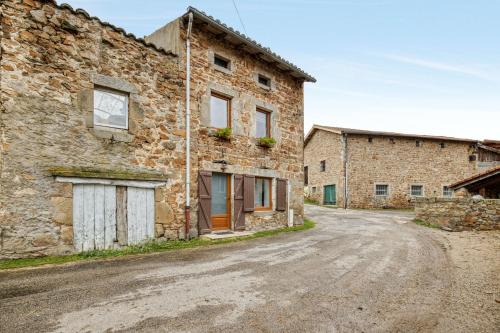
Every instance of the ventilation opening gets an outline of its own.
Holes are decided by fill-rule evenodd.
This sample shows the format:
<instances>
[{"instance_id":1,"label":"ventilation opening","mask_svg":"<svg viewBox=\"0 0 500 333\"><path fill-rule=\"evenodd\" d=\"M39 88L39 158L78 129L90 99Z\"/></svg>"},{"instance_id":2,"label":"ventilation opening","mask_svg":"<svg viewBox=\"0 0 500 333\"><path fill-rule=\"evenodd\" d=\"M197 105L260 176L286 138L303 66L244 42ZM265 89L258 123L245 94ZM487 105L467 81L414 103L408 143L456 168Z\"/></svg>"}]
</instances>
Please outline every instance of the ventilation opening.
<instances>
[{"instance_id":1,"label":"ventilation opening","mask_svg":"<svg viewBox=\"0 0 500 333\"><path fill-rule=\"evenodd\" d=\"M263 85L267 87L270 87L271 85L271 80L263 75L259 74L258 77L258 82Z\"/></svg>"},{"instance_id":2,"label":"ventilation opening","mask_svg":"<svg viewBox=\"0 0 500 333\"><path fill-rule=\"evenodd\" d=\"M214 64L220 67L222 67L226 69L230 69L230 62L229 60L222 57L218 55L214 55Z\"/></svg>"}]
</instances>

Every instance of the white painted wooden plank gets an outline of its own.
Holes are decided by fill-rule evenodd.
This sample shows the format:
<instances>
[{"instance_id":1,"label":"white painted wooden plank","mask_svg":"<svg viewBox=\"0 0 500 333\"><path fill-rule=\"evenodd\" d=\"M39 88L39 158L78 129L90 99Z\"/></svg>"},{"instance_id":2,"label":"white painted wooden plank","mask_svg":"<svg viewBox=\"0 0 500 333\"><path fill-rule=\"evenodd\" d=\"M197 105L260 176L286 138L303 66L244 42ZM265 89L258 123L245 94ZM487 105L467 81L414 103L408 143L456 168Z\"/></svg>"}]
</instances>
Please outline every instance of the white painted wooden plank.
<instances>
[{"instance_id":1,"label":"white painted wooden plank","mask_svg":"<svg viewBox=\"0 0 500 333\"><path fill-rule=\"evenodd\" d=\"M104 210L104 238L105 248L112 248L116 239L116 186L104 186Z\"/></svg>"},{"instance_id":2,"label":"white painted wooden plank","mask_svg":"<svg viewBox=\"0 0 500 333\"><path fill-rule=\"evenodd\" d=\"M147 215L146 223L146 231L147 229L146 236L147 238L152 239L154 238L154 211L155 213L154 204L155 201L154 196L154 190L150 189L146 189L147 203L147 207L146 211Z\"/></svg>"},{"instance_id":3,"label":"white painted wooden plank","mask_svg":"<svg viewBox=\"0 0 500 333\"><path fill-rule=\"evenodd\" d=\"M94 249L94 232L95 214L94 210L95 202L95 196L94 185L84 185L83 190L84 196L83 201L84 199L84 221L83 244L83 251L88 251Z\"/></svg>"},{"instance_id":4,"label":"white painted wooden plank","mask_svg":"<svg viewBox=\"0 0 500 333\"><path fill-rule=\"evenodd\" d=\"M105 204L104 189L104 185L94 185L94 220L94 240L96 249L105 249L105 230L104 226L105 216Z\"/></svg>"},{"instance_id":5,"label":"white painted wooden plank","mask_svg":"<svg viewBox=\"0 0 500 333\"><path fill-rule=\"evenodd\" d=\"M138 241L141 242L146 238L146 223L147 215L146 213L147 209L146 194L146 190L144 189L137 189L138 195L138 211L137 218L138 218L136 226L137 226Z\"/></svg>"},{"instance_id":6,"label":"white painted wooden plank","mask_svg":"<svg viewBox=\"0 0 500 333\"><path fill-rule=\"evenodd\" d=\"M79 252L83 251L83 246L84 224L83 211L84 207L83 192L83 185L74 185L73 188L73 241L75 250Z\"/></svg>"},{"instance_id":7,"label":"white painted wooden plank","mask_svg":"<svg viewBox=\"0 0 500 333\"><path fill-rule=\"evenodd\" d=\"M137 221L137 189L133 187L127 187L127 219L128 241L129 246L136 243L137 239L136 227Z\"/></svg>"},{"instance_id":8,"label":"white painted wooden plank","mask_svg":"<svg viewBox=\"0 0 500 333\"><path fill-rule=\"evenodd\" d=\"M166 181L151 181L129 180L115 180L111 179L91 178L66 177L65 177L57 176L56 179L57 182L67 182L75 184L97 184L117 186L127 186L139 188L155 188L167 185L169 183Z\"/></svg>"}]
</instances>

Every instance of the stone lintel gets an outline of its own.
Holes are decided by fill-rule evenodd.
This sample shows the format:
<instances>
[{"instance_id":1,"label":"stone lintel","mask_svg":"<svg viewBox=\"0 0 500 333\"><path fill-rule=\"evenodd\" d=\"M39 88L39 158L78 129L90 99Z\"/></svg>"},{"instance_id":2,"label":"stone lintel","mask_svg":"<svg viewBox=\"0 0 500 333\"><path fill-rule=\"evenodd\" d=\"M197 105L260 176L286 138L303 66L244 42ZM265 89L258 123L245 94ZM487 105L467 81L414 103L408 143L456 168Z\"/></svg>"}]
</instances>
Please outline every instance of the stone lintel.
<instances>
[{"instance_id":1,"label":"stone lintel","mask_svg":"<svg viewBox=\"0 0 500 333\"><path fill-rule=\"evenodd\" d=\"M122 170L111 170L80 167L53 167L48 169L49 173L54 176L65 177L91 178L129 180L148 181L166 181L170 175L159 172L150 171L146 172Z\"/></svg>"}]
</instances>

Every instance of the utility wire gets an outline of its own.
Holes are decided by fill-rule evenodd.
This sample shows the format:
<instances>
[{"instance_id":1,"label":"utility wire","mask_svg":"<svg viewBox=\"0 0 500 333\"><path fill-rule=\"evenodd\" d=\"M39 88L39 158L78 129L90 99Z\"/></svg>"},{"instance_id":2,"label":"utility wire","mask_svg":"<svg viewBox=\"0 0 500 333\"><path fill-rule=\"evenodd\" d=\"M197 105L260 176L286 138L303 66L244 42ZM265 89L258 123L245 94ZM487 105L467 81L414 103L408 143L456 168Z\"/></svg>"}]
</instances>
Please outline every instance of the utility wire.
<instances>
[{"instance_id":1,"label":"utility wire","mask_svg":"<svg viewBox=\"0 0 500 333\"><path fill-rule=\"evenodd\" d=\"M232 2L236 11L237 15L242 26L245 33L245 35L249 36L248 35L248 34L246 30L246 28L241 17L235 1L236 0L232 0Z\"/></svg>"}]
</instances>

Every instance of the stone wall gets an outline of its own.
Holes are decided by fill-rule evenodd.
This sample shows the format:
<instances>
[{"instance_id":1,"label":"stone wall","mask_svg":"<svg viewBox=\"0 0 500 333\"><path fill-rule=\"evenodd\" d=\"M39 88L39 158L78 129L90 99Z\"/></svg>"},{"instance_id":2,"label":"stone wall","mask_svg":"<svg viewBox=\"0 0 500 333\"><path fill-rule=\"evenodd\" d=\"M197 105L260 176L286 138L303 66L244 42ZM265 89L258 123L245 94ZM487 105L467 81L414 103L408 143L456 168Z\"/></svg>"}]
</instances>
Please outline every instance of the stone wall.
<instances>
[{"instance_id":1,"label":"stone wall","mask_svg":"<svg viewBox=\"0 0 500 333\"><path fill-rule=\"evenodd\" d=\"M483 199L461 198L426 198L416 200L415 207L416 218L429 223L435 224L447 229L455 231L472 230L500 230L500 199Z\"/></svg>"},{"instance_id":2,"label":"stone wall","mask_svg":"<svg viewBox=\"0 0 500 333\"><path fill-rule=\"evenodd\" d=\"M167 185L155 190L156 237L184 238L185 168L185 51L182 47L186 27L179 21L177 35L169 34L170 42L178 37L174 54L139 40L119 29L66 6L58 6L52 1L28 0L8 0L0 3L2 12L0 125L0 259L73 252L72 207L72 184L55 182L53 170L72 169L93 169L104 175L153 173L168 178ZM234 47L196 24L192 36L192 86L191 95L192 115L191 236L197 236L197 177L199 169L289 179L292 186L290 201L296 225L303 222L303 82ZM129 130L106 128L93 125L93 88L98 86L126 92L129 96ZM210 135L211 129L206 118L208 103L211 89L232 96L234 136L230 142L219 141ZM272 149L257 147L255 135L255 106L262 107L272 112L272 136L278 141ZM247 229L256 230L286 225L288 213L273 211L247 214ZM232 72L217 71L210 60L215 51L232 60ZM257 85L257 73L263 73L273 81L270 89ZM224 171L216 160L224 160L228 163Z\"/></svg>"},{"instance_id":3,"label":"stone wall","mask_svg":"<svg viewBox=\"0 0 500 333\"><path fill-rule=\"evenodd\" d=\"M181 112L182 90L183 81L178 58L125 35L113 27L89 18L84 14L57 7L52 2L2 0L1 78L0 145L1 162L0 187L0 258L66 253L72 251L72 193L71 184L56 183L49 169L63 167L90 167L111 172L116 170L134 172L152 171L170 176L167 187L157 191L157 236L178 237L183 228L184 119ZM93 102L93 88L95 84L123 88L130 92L129 115L129 131L94 127L89 115Z\"/></svg>"},{"instance_id":4,"label":"stone wall","mask_svg":"<svg viewBox=\"0 0 500 333\"><path fill-rule=\"evenodd\" d=\"M476 153L470 142L450 141L443 141L420 138L391 137L348 134L346 147L342 135L322 130L316 130L306 146L304 151L305 163L309 168L309 184L306 188L306 196L321 203L323 199L323 189L325 185L336 184L337 205L342 206L344 202L343 157L345 148L347 152L348 208L413 208L412 196L410 194L411 185L422 185L424 197L438 197L443 196L443 187L465 178L472 176L478 172L478 165L476 161L469 161L469 155ZM375 196L375 184L388 184L390 193L386 196ZM320 160L326 160L326 172L320 172ZM420 146L415 143L418 139ZM315 186L316 192L312 193ZM444 148L440 147L443 142Z\"/></svg>"},{"instance_id":5,"label":"stone wall","mask_svg":"<svg viewBox=\"0 0 500 333\"><path fill-rule=\"evenodd\" d=\"M390 137L374 136L371 143L368 141L369 135L348 135L348 171L349 207L356 208L376 208L387 207L404 208L413 206L410 190L411 185L423 185L424 197L441 197L443 187L473 175L477 173L476 162L469 161L469 155L473 154L474 150L469 142L444 141L444 149L439 145L443 142L437 140L405 138L397 137L392 142ZM385 197L375 197L375 185L379 184L389 184L389 195ZM416 147L416 140L420 140L420 146Z\"/></svg>"},{"instance_id":6,"label":"stone wall","mask_svg":"<svg viewBox=\"0 0 500 333\"><path fill-rule=\"evenodd\" d=\"M195 180L199 170L205 170L238 174L250 174L258 176L288 179L292 185L290 206L294 211L294 222L301 225L303 217L303 83L267 64L246 52L233 47L222 39L203 29L202 25L194 24L191 38L192 54L192 118L193 130L192 135L193 147L197 152L192 161L192 176ZM231 98L232 122L233 135L230 141L222 141L210 135L212 129L209 122L209 103L211 91L223 94ZM271 112L271 136L276 139L276 145L270 149L258 147L255 132L255 113L257 105ZM273 211L264 213L246 213L247 229L254 230L286 225L288 213ZM231 71L222 71L212 64L213 53L220 54L231 61ZM271 90L257 84L257 73L263 73L272 80ZM192 211L197 212L197 183L192 186ZM197 227L196 214L192 214L193 219L191 226L194 233ZM229 164L224 168L216 160L224 160ZM181 30L181 35L186 34L184 25Z\"/></svg>"},{"instance_id":7,"label":"stone wall","mask_svg":"<svg viewBox=\"0 0 500 333\"><path fill-rule=\"evenodd\" d=\"M308 166L309 184L306 188L306 197L319 203L323 203L324 185L335 185L337 196L337 206L343 207L344 203L344 181L343 176L344 172L343 157L343 140L341 135L325 131L317 131L310 140L304 151L304 165ZM325 159L325 171L320 171L320 162Z\"/></svg>"}]
</instances>

